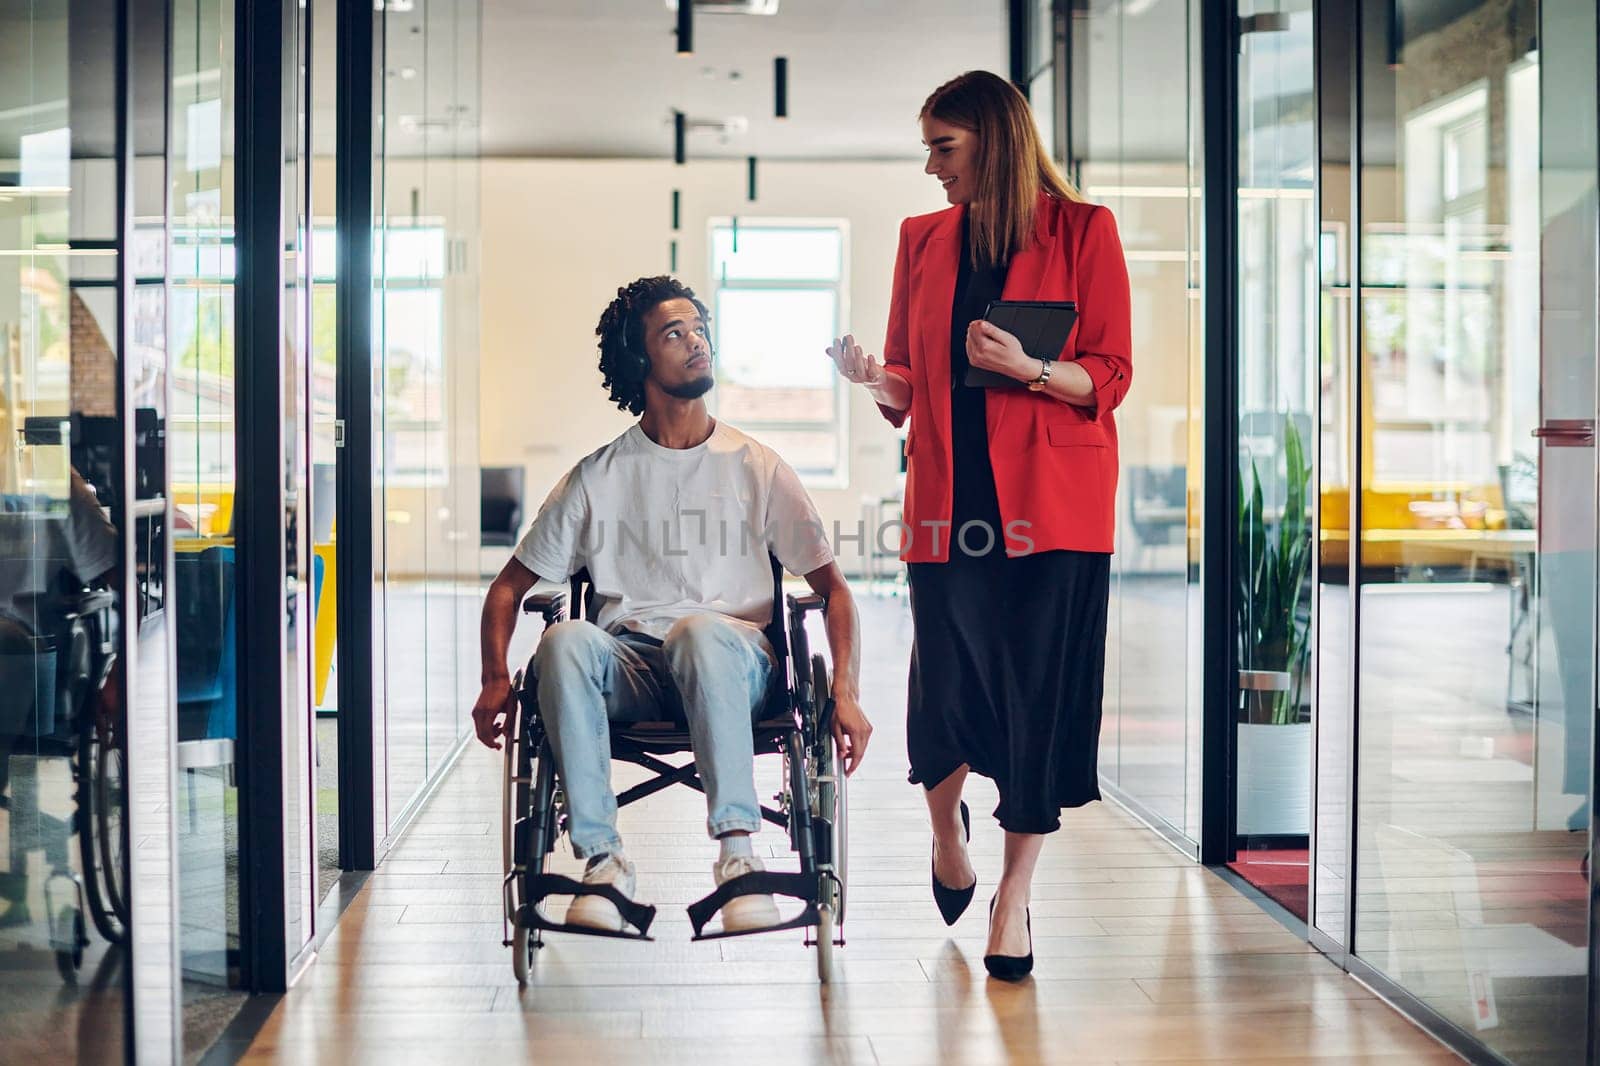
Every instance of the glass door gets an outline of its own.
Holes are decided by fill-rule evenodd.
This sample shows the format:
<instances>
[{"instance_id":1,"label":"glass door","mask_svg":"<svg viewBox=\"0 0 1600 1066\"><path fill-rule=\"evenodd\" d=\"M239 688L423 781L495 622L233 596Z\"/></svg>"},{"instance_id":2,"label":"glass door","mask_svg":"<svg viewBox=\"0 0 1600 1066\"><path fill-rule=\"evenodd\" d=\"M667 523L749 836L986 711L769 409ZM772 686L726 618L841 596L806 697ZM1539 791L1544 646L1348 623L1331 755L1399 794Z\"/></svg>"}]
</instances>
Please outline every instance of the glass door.
<instances>
[{"instance_id":1,"label":"glass door","mask_svg":"<svg viewBox=\"0 0 1600 1066\"><path fill-rule=\"evenodd\" d=\"M1353 950L1358 958L1457 1032L1515 1062L1581 1063L1586 1057L1596 585L1596 168L1596 14L1592 0L1454 1L1419 7L1364 3L1357 131L1357 333L1351 356L1359 383L1351 417L1357 439L1357 716Z\"/></svg>"}]
</instances>

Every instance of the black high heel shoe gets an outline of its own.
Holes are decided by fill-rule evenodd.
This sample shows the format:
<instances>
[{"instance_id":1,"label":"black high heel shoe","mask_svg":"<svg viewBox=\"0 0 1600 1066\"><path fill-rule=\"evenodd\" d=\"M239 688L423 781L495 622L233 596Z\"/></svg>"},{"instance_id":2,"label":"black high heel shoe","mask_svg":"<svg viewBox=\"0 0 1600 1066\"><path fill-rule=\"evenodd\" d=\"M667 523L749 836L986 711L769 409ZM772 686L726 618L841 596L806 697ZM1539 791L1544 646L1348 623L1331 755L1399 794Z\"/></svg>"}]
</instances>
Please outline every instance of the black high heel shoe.
<instances>
[{"instance_id":1,"label":"black high heel shoe","mask_svg":"<svg viewBox=\"0 0 1600 1066\"><path fill-rule=\"evenodd\" d=\"M983 960L988 973L994 978L1006 981L1018 981L1030 974L1034 963L1031 934L1031 911L1025 909L1029 942L1029 953L1024 956L1013 956L994 954L985 955ZM992 897L989 909L991 923L996 897Z\"/></svg>"},{"instance_id":2,"label":"black high heel shoe","mask_svg":"<svg viewBox=\"0 0 1600 1066\"><path fill-rule=\"evenodd\" d=\"M937 906L946 925L951 926L957 921L969 906L975 893L976 876L971 885L960 889L949 888L939 882L930 858L930 868L932 893ZM966 841L970 841L970 814L967 806L963 800L960 804L960 812Z\"/></svg>"}]
</instances>

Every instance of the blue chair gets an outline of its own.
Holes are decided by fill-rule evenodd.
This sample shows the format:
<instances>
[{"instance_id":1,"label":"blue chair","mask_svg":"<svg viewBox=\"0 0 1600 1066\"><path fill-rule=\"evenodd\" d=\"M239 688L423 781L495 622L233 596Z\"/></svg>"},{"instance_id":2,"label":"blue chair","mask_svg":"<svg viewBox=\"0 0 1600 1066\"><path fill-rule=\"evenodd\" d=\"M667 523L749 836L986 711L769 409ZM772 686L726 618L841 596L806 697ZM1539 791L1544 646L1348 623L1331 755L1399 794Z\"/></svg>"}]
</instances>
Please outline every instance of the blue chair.
<instances>
[{"instance_id":1,"label":"blue chair","mask_svg":"<svg viewBox=\"0 0 1600 1066\"><path fill-rule=\"evenodd\" d=\"M178 551L175 555L174 585L176 612L177 699L180 717L180 739L236 738L237 673L235 571L235 548L231 545L216 545L197 551ZM195 722L204 721L203 732L195 736Z\"/></svg>"}]
</instances>

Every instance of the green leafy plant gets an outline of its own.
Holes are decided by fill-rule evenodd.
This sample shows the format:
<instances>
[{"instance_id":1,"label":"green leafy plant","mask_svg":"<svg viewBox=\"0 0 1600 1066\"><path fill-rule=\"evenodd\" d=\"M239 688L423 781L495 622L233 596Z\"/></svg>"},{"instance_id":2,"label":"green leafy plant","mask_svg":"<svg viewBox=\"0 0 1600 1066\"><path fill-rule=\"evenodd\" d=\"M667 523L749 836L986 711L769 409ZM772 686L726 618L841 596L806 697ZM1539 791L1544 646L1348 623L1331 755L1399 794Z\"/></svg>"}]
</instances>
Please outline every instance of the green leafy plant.
<instances>
[{"instance_id":1,"label":"green leafy plant","mask_svg":"<svg viewBox=\"0 0 1600 1066\"><path fill-rule=\"evenodd\" d=\"M1292 419L1288 419L1285 432L1286 488L1283 511L1274 522L1266 512L1260 474L1253 458L1250 464L1248 497L1242 477L1235 492L1238 511L1236 550L1236 624L1239 669L1287 674L1290 682L1283 690L1246 692L1246 721L1283 726L1297 722L1310 655L1310 613L1301 609L1311 558L1311 536L1307 500L1311 472L1302 441Z\"/></svg>"}]
</instances>

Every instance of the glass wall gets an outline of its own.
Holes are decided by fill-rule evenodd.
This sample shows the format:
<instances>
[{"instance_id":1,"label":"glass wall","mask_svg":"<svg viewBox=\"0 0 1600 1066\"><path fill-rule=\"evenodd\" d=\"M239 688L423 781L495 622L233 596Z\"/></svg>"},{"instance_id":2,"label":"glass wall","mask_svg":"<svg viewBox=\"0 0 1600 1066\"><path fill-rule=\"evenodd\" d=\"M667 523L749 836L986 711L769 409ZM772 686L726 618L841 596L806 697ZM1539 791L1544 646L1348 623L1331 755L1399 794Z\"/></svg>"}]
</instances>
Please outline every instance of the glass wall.
<instances>
[{"instance_id":1,"label":"glass wall","mask_svg":"<svg viewBox=\"0 0 1600 1066\"><path fill-rule=\"evenodd\" d=\"M387 840L459 746L479 686L476 647L479 523L477 335L479 5L420 0L413 5L390 7L379 16L384 50L378 202L380 206L374 331L382 410L377 412L380 481L378 645L374 657L380 703L374 730L385 762L378 778L377 834Z\"/></svg>"},{"instance_id":2,"label":"glass wall","mask_svg":"<svg viewBox=\"0 0 1600 1066\"><path fill-rule=\"evenodd\" d=\"M1350 120L1352 75L1355 65L1357 28L1349 14L1321 4L1316 27L1318 121L1320 165L1317 201L1320 219L1317 259L1319 346L1314 462L1316 485L1316 543L1313 636L1314 715L1314 811L1308 926L1329 948L1343 954L1348 948L1348 874L1351 857L1351 798L1354 785L1352 752L1354 664L1351 655L1354 613L1350 597L1354 561L1351 549L1352 485L1350 473L1357 461L1351 412L1357 408L1351 349L1353 313L1351 269L1353 127Z\"/></svg>"},{"instance_id":3,"label":"glass wall","mask_svg":"<svg viewBox=\"0 0 1600 1066\"><path fill-rule=\"evenodd\" d=\"M57 7L45 14L12 4L0 9L0 457L0 819L5 843L0 857L0 1005L8 1050L20 1046L39 1059L118 1058L124 1051L128 1008L125 801L120 782L121 693L111 677L125 607L120 592L122 476L120 434L115 431L122 336L117 316L121 242L116 211L98 206L116 198L118 167L113 116L91 114L86 103L109 88L109 69L117 42ZM86 769L88 790L75 787Z\"/></svg>"},{"instance_id":4,"label":"glass wall","mask_svg":"<svg viewBox=\"0 0 1600 1066\"><path fill-rule=\"evenodd\" d=\"M317 899L322 900L336 883L341 869L338 692L336 668L338 621L336 472L339 450L337 397L336 186L338 163L336 148L338 31L337 0L312 0L308 8L311 21L311 98L308 102L312 216L310 231L310 357L306 366L310 443L306 526L309 545L307 597L310 610L311 704L315 711L314 756L317 857Z\"/></svg>"},{"instance_id":5,"label":"glass wall","mask_svg":"<svg viewBox=\"0 0 1600 1066\"><path fill-rule=\"evenodd\" d=\"M1596 12L1589 0L1458 1L1424 6L1366 3L1341 31L1362 42L1349 144L1330 103L1325 109L1323 248L1323 525L1321 590L1330 619L1321 667L1324 705L1354 690L1356 719L1353 884L1338 877L1340 771L1320 776L1333 849L1319 856L1317 928L1342 944L1345 908L1354 905L1353 954L1467 1040L1518 1063L1584 1061L1587 1054L1596 588L1596 279L1597 215ZM1344 600L1334 593L1340 569L1354 577L1357 643L1351 687ZM1340 152L1357 162L1354 203L1340 174ZM1334 729L1320 741L1336 765L1343 746ZM1355 313L1347 318L1347 278L1356 279Z\"/></svg>"},{"instance_id":6,"label":"glass wall","mask_svg":"<svg viewBox=\"0 0 1600 1066\"><path fill-rule=\"evenodd\" d=\"M82 1062L173 1061L178 1043L173 918L168 517L164 425L168 413L165 212L167 149L164 119L167 23L164 3L0 4L0 826L0 1020L5 1058ZM129 961L131 945L142 960L136 982Z\"/></svg>"},{"instance_id":7,"label":"glass wall","mask_svg":"<svg viewBox=\"0 0 1600 1066\"><path fill-rule=\"evenodd\" d=\"M239 983L240 911L237 751L237 564L235 531L237 360L234 323L234 28L233 5L225 0L185 0L173 6L171 294L173 417L169 425L174 506L174 589L180 770L177 790L181 900L180 948L191 996L208 1000Z\"/></svg>"},{"instance_id":8,"label":"glass wall","mask_svg":"<svg viewBox=\"0 0 1600 1066\"><path fill-rule=\"evenodd\" d=\"M1197 841L1200 829L1200 449L1202 432L1199 233L1200 187L1198 3L1164 0L1137 5L1091 0L1075 7L1066 24L1070 108L1062 127L1067 169L1087 198L1115 212L1128 261L1132 293L1136 385L1117 412L1121 468L1100 766L1104 781L1180 837Z\"/></svg>"},{"instance_id":9,"label":"glass wall","mask_svg":"<svg viewBox=\"0 0 1600 1066\"><path fill-rule=\"evenodd\" d=\"M1238 91L1236 284L1238 444L1233 600L1240 701L1235 732L1234 869L1302 920L1307 915L1312 751L1312 701L1313 421L1317 340L1314 71L1312 0L1240 4L1243 32L1236 69Z\"/></svg>"}]
</instances>

